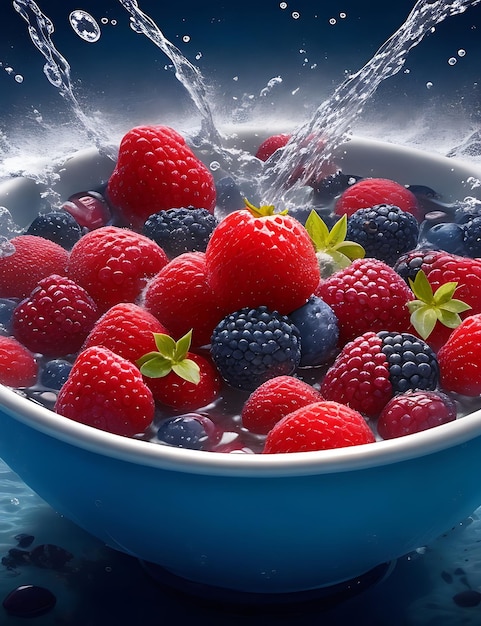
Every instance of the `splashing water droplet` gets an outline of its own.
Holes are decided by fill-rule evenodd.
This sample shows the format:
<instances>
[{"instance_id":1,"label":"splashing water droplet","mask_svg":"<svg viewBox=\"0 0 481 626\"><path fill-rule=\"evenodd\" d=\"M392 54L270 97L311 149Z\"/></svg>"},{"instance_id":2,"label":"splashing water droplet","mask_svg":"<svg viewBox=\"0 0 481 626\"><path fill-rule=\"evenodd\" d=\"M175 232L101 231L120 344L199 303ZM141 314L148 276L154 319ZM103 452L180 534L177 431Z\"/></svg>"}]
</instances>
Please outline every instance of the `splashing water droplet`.
<instances>
[{"instance_id":1,"label":"splashing water droplet","mask_svg":"<svg viewBox=\"0 0 481 626\"><path fill-rule=\"evenodd\" d=\"M335 25L337 21L336 20L335 18L330 18L329 20L329 24L334 25Z\"/></svg>"},{"instance_id":2,"label":"splashing water droplet","mask_svg":"<svg viewBox=\"0 0 481 626\"><path fill-rule=\"evenodd\" d=\"M109 21L108 18L104 17L100 19L101 23L101 24L105 25L108 24Z\"/></svg>"},{"instance_id":3,"label":"splashing water droplet","mask_svg":"<svg viewBox=\"0 0 481 626\"><path fill-rule=\"evenodd\" d=\"M448 64L451 66L453 66L457 63L457 59L454 57L450 57L448 60Z\"/></svg>"},{"instance_id":4,"label":"splashing water droplet","mask_svg":"<svg viewBox=\"0 0 481 626\"><path fill-rule=\"evenodd\" d=\"M292 18L296 20L300 18L300 13L296 11L293 11L291 15L292 15Z\"/></svg>"},{"instance_id":5,"label":"splashing water droplet","mask_svg":"<svg viewBox=\"0 0 481 626\"><path fill-rule=\"evenodd\" d=\"M457 53L459 57L464 57L466 55L466 51L463 49L459 49Z\"/></svg>"},{"instance_id":6,"label":"splashing water droplet","mask_svg":"<svg viewBox=\"0 0 481 626\"><path fill-rule=\"evenodd\" d=\"M187 43L190 42L191 38L189 35L184 35L182 38L183 42Z\"/></svg>"},{"instance_id":7,"label":"splashing water droplet","mask_svg":"<svg viewBox=\"0 0 481 626\"><path fill-rule=\"evenodd\" d=\"M211 170L211 171L215 172L216 171L221 167L219 162L217 161L212 161L209 166Z\"/></svg>"},{"instance_id":8,"label":"splashing water droplet","mask_svg":"<svg viewBox=\"0 0 481 626\"><path fill-rule=\"evenodd\" d=\"M345 19L347 16L348 15L344 12L341 12L339 15L339 16L341 19Z\"/></svg>"},{"instance_id":9,"label":"splashing water droplet","mask_svg":"<svg viewBox=\"0 0 481 626\"><path fill-rule=\"evenodd\" d=\"M73 10L69 16L69 21L72 28L77 35L86 42L92 43L98 41L101 35L101 30L95 18L84 10Z\"/></svg>"},{"instance_id":10,"label":"splashing water droplet","mask_svg":"<svg viewBox=\"0 0 481 626\"><path fill-rule=\"evenodd\" d=\"M22 83L24 79L22 75L18 74L14 76L16 77L14 78L17 83Z\"/></svg>"},{"instance_id":11,"label":"splashing water droplet","mask_svg":"<svg viewBox=\"0 0 481 626\"><path fill-rule=\"evenodd\" d=\"M426 88L429 89L431 89L433 87L433 83L429 81L426 84Z\"/></svg>"},{"instance_id":12,"label":"splashing water droplet","mask_svg":"<svg viewBox=\"0 0 481 626\"><path fill-rule=\"evenodd\" d=\"M288 5L287 2L280 2L279 7L280 5L280 8L284 10L285 9L286 9Z\"/></svg>"}]
</instances>

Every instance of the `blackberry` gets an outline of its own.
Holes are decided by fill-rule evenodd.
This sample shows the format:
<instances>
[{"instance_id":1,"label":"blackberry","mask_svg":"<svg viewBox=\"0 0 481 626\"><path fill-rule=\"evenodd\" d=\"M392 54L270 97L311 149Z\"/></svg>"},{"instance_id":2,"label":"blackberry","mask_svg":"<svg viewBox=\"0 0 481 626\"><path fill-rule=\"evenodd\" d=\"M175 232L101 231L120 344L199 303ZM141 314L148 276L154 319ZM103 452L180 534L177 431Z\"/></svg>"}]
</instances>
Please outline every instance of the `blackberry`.
<instances>
[{"instance_id":1,"label":"blackberry","mask_svg":"<svg viewBox=\"0 0 481 626\"><path fill-rule=\"evenodd\" d=\"M156 242L166 253L169 258L174 258L185 252L204 252L211 235L218 221L207 209L190 207L188 208L176 208L160 211L150 216L144 224L143 234Z\"/></svg>"},{"instance_id":2,"label":"blackberry","mask_svg":"<svg viewBox=\"0 0 481 626\"><path fill-rule=\"evenodd\" d=\"M390 380L394 393L402 393L408 390L435 390L439 382L439 365L436 355L430 346L423 340L409 333L401 333L382 331L377 333L378 337L382 340L382 351L388 362Z\"/></svg>"},{"instance_id":3,"label":"blackberry","mask_svg":"<svg viewBox=\"0 0 481 626\"><path fill-rule=\"evenodd\" d=\"M39 236L52 241L63 247L65 249L70 250L73 246L82 236L82 229L76 220L67 212L62 210L58 210L39 215L31 222L25 234Z\"/></svg>"},{"instance_id":4,"label":"blackberry","mask_svg":"<svg viewBox=\"0 0 481 626\"><path fill-rule=\"evenodd\" d=\"M393 268L409 286L409 278L414 280L419 270L421 269L424 262L429 263L431 262L433 255L439 254L438 252L427 247L423 247L404 254L400 256L394 265Z\"/></svg>"},{"instance_id":5,"label":"blackberry","mask_svg":"<svg viewBox=\"0 0 481 626\"><path fill-rule=\"evenodd\" d=\"M211 341L211 352L215 365L226 382L233 387L250 392L269 379L281 375L293 374L301 360L301 335L296 326L285 316L264 306L255 309L247 307L226 316L214 329Z\"/></svg>"},{"instance_id":6,"label":"blackberry","mask_svg":"<svg viewBox=\"0 0 481 626\"><path fill-rule=\"evenodd\" d=\"M395 263L400 255L414 248L417 244L419 232L419 226L415 216L393 205L381 204L368 208L358 209L348 218L348 222L346 239L359 243L365 250L367 257L372 257L382 261L391 266Z\"/></svg>"},{"instance_id":7,"label":"blackberry","mask_svg":"<svg viewBox=\"0 0 481 626\"><path fill-rule=\"evenodd\" d=\"M203 415L193 413L167 418L161 422L157 432L157 439L163 443L182 448L200 450L205 449L215 428L211 420Z\"/></svg>"},{"instance_id":8,"label":"blackberry","mask_svg":"<svg viewBox=\"0 0 481 626\"><path fill-rule=\"evenodd\" d=\"M54 359L47 362L40 375L40 381L41 385L47 388L55 390L60 390L63 385L66 381L72 368L72 364L68 361L64 359Z\"/></svg>"},{"instance_id":9,"label":"blackberry","mask_svg":"<svg viewBox=\"0 0 481 626\"><path fill-rule=\"evenodd\" d=\"M467 257L477 258L481 257L481 216L477 216L468 221L463 228L463 241Z\"/></svg>"}]
</instances>

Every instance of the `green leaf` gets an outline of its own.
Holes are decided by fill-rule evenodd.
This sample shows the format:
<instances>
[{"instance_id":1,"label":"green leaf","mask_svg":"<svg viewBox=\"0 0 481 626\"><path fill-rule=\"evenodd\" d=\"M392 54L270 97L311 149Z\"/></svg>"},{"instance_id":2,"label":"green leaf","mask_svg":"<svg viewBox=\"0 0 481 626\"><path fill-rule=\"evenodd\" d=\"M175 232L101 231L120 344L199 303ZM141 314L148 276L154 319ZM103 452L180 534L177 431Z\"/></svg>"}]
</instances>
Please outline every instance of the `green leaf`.
<instances>
[{"instance_id":1,"label":"green leaf","mask_svg":"<svg viewBox=\"0 0 481 626\"><path fill-rule=\"evenodd\" d=\"M149 359L142 364L140 368L140 372L145 376L151 378L159 378L163 377L167 375L171 372L173 368L171 360L167 359L163 357L158 353L155 354L157 355Z\"/></svg>"},{"instance_id":2,"label":"green leaf","mask_svg":"<svg viewBox=\"0 0 481 626\"><path fill-rule=\"evenodd\" d=\"M331 230L329 234L327 239L327 243L333 247L344 242L347 234L347 216L344 214L334 225ZM322 221L320 217L318 218Z\"/></svg>"},{"instance_id":3,"label":"green leaf","mask_svg":"<svg viewBox=\"0 0 481 626\"><path fill-rule=\"evenodd\" d=\"M178 375L185 380L194 384L198 384L200 381L200 369L197 363L191 359L186 358L178 363L176 363L172 366L172 370Z\"/></svg>"},{"instance_id":4,"label":"green leaf","mask_svg":"<svg viewBox=\"0 0 481 626\"><path fill-rule=\"evenodd\" d=\"M411 315L410 322L423 339L427 339L433 330L438 319L435 310L427 306L423 306L416 309Z\"/></svg>"},{"instance_id":5,"label":"green leaf","mask_svg":"<svg viewBox=\"0 0 481 626\"><path fill-rule=\"evenodd\" d=\"M462 321L459 315L456 313L442 309L438 309L438 313L437 317L441 323L449 328L456 328Z\"/></svg>"},{"instance_id":6,"label":"green leaf","mask_svg":"<svg viewBox=\"0 0 481 626\"><path fill-rule=\"evenodd\" d=\"M459 313L464 312L471 309L472 307L464 302L456 299L452 299L452 300L442 305L442 309L448 311L455 313Z\"/></svg>"},{"instance_id":7,"label":"green leaf","mask_svg":"<svg viewBox=\"0 0 481 626\"><path fill-rule=\"evenodd\" d=\"M156 346L159 353L163 356L168 359L173 359L175 354L176 346L176 342L168 335L161 333L153 333Z\"/></svg>"},{"instance_id":8,"label":"green leaf","mask_svg":"<svg viewBox=\"0 0 481 626\"><path fill-rule=\"evenodd\" d=\"M312 209L305 223L305 227L314 245L316 250L325 250L329 236L329 229L325 223L315 210Z\"/></svg>"},{"instance_id":9,"label":"green leaf","mask_svg":"<svg viewBox=\"0 0 481 626\"><path fill-rule=\"evenodd\" d=\"M434 294L434 298L435 304L439 306L450 301L452 298L457 287L458 282L447 282L442 285L438 288Z\"/></svg>"},{"instance_id":10,"label":"green leaf","mask_svg":"<svg viewBox=\"0 0 481 626\"><path fill-rule=\"evenodd\" d=\"M416 297L417 298L427 304L432 304L433 298L433 293L431 285L429 282L425 273L423 270L419 270L416 275L414 281L409 277L409 282L411 289Z\"/></svg>"},{"instance_id":11,"label":"green leaf","mask_svg":"<svg viewBox=\"0 0 481 626\"><path fill-rule=\"evenodd\" d=\"M355 242L348 241L344 241L336 246L336 251L340 252L351 260L357 259L364 258L365 254L364 248L359 244Z\"/></svg>"},{"instance_id":12,"label":"green leaf","mask_svg":"<svg viewBox=\"0 0 481 626\"><path fill-rule=\"evenodd\" d=\"M175 362L179 362L185 358L189 350L191 345L192 335L192 329L177 341L174 352L173 359Z\"/></svg>"}]
</instances>

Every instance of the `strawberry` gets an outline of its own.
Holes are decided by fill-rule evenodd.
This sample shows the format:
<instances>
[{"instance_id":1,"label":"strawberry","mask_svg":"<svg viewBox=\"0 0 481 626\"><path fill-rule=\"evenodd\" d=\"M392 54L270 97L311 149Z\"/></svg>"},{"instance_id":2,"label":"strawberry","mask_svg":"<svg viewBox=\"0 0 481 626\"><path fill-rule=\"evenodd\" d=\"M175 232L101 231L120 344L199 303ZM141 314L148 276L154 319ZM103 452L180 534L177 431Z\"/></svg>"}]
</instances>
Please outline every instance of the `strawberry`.
<instances>
[{"instance_id":1,"label":"strawberry","mask_svg":"<svg viewBox=\"0 0 481 626\"><path fill-rule=\"evenodd\" d=\"M143 308L133 303L120 303L110 308L97 322L86 338L83 349L96 345L107 348L126 359L134 363L145 354L156 349L153 333L161 333L168 334L167 329L161 324L157 318Z\"/></svg>"},{"instance_id":2,"label":"strawberry","mask_svg":"<svg viewBox=\"0 0 481 626\"><path fill-rule=\"evenodd\" d=\"M1 245L0 254L0 298L26 298L41 279L52 274L65 275L69 253L58 244L44 238L33 235L20 235Z\"/></svg>"},{"instance_id":3,"label":"strawberry","mask_svg":"<svg viewBox=\"0 0 481 626\"><path fill-rule=\"evenodd\" d=\"M386 405L380 415L377 424L378 434L384 439L394 438L422 431L455 420L457 416L456 402L446 394L438 390L431 391L410 391L394 396Z\"/></svg>"},{"instance_id":4,"label":"strawberry","mask_svg":"<svg viewBox=\"0 0 481 626\"><path fill-rule=\"evenodd\" d=\"M355 259L346 269L338 271L319 283L314 293L325 301L333 310L338 320L339 334L339 342L341 346L369 330L376 332L384 329L404 331L412 331L407 303L413 299L413 294L402 278L392 268L382 261L370 258Z\"/></svg>"},{"instance_id":5,"label":"strawberry","mask_svg":"<svg viewBox=\"0 0 481 626\"><path fill-rule=\"evenodd\" d=\"M15 388L29 387L34 385L37 379L38 371L38 365L32 353L14 338L0 335L0 383Z\"/></svg>"},{"instance_id":6,"label":"strawberry","mask_svg":"<svg viewBox=\"0 0 481 626\"><path fill-rule=\"evenodd\" d=\"M163 323L171 331L174 336L182 336L192 329L192 347L199 347L210 343L212 332L215 327L228 311L221 307L207 280L206 273L205 254L201 252L183 253L164 266L160 271L149 283L144 294L144 307Z\"/></svg>"},{"instance_id":7,"label":"strawberry","mask_svg":"<svg viewBox=\"0 0 481 626\"><path fill-rule=\"evenodd\" d=\"M247 307L256 307L264 305L283 314L288 314L304 304L311 295L319 282L320 272L313 244L305 228L298 221L286 214L275 214L273 206L265 206L258 209L248 203L248 208L236 211L224 218L214 230L205 252L207 279L222 308L231 312Z\"/></svg>"},{"instance_id":8,"label":"strawberry","mask_svg":"<svg viewBox=\"0 0 481 626\"><path fill-rule=\"evenodd\" d=\"M148 281L168 262L167 254L154 242L145 236L126 229L113 226L105 226L92 231L83 236L71 250L67 271L69 277L89 292L99 308L101 314L112 306L121 302L135 302Z\"/></svg>"},{"instance_id":9,"label":"strawberry","mask_svg":"<svg viewBox=\"0 0 481 626\"><path fill-rule=\"evenodd\" d=\"M142 433L153 420L155 407L152 395L137 367L129 361L102 346L93 346L81 352L75 361L69 377L59 392L55 407L57 413L71 419L108 432L129 437Z\"/></svg>"},{"instance_id":10,"label":"strawberry","mask_svg":"<svg viewBox=\"0 0 481 626\"><path fill-rule=\"evenodd\" d=\"M425 250L419 249L401 256L394 268L406 281L415 280L419 270L423 271L431 289L434 293L442 286L451 283L455 286L455 295L457 300L465 304L464 310L458 310L460 321L471 315L481 313L481 260L464 257L437 250ZM433 349L437 351L445 344L453 329L452 325L448 327L440 320L429 334L426 339Z\"/></svg>"},{"instance_id":11,"label":"strawberry","mask_svg":"<svg viewBox=\"0 0 481 626\"><path fill-rule=\"evenodd\" d=\"M78 351L99 316L96 304L87 292L73 281L65 277L54 274L41 280L31 294L16 307L13 313L12 325L14 337L31 351L39 353L49 357L61 357Z\"/></svg>"},{"instance_id":12,"label":"strawberry","mask_svg":"<svg viewBox=\"0 0 481 626\"><path fill-rule=\"evenodd\" d=\"M302 407L287 415L276 424L267 435L263 454L300 452L333 449L376 442L374 435L361 414L347 406L336 402L326 401L320 401Z\"/></svg>"},{"instance_id":13,"label":"strawberry","mask_svg":"<svg viewBox=\"0 0 481 626\"><path fill-rule=\"evenodd\" d=\"M290 135L286 134L278 134L270 136L259 145L255 154L256 158L266 162L278 149L284 147L290 139Z\"/></svg>"},{"instance_id":14,"label":"strawberry","mask_svg":"<svg viewBox=\"0 0 481 626\"><path fill-rule=\"evenodd\" d=\"M117 164L108 182L107 191L109 199L118 210L126 222L138 230L149 216L162 210L184 207L204 208L213 211L216 199L215 187L213 177L209 170L194 154L180 134L166 126L140 126L132 129L124 136L121 142Z\"/></svg>"},{"instance_id":15,"label":"strawberry","mask_svg":"<svg viewBox=\"0 0 481 626\"><path fill-rule=\"evenodd\" d=\"M219 394L221 386L220 376L211 361L206 357L189 351L191 343L192 332L190 331L177 341L165 334L154 333L156 350L146 354L137 361L138 365L146 383L152 391L154 398L156 402L179 410L188 411L209 405Z\"/></svg>"},{"instance_id":16,"label":"strawberry","mask_svg":"<svg viewBox=\"0 0 481 626\"><path fill-rule=\"evenodd\" d=\"M468 396L477 396L481 394L481 353L480 349L481 341L481 314L477 313L464 319L458 327L454 329L446 342L438 352L438 357L440 369L440 383L444 390Z\"/></svg>"},{"instance_id":17,"label":"strawberry","mask_svg":"<svg viewBox=\"0 0 481 626\"><path fill-rule=\"evenodd\" d=\"M402 333L383 331L378 332L368 331L345 345L331 367L327 371L321 384L321 392L324 398L346 404L368 417L377 417L391 398L397 393L401 393L410 389L435 390L439 381L439 364L433 351L424 341L409 333Z\"/></svg>"},{"instance_id":18,"label":"strawberry","mask_svg":"<svg viewBox=\"0 0 481 626\"><path fill-rule=\"evenodd\" d=\"M323 400L321 393L311 385L293 376L284 375L270 379L258 387L249 397L242 408L241 417L243 426L253 433L262 434L267 434L275 424L288 414L303 406Z\"/></svg>"},{"instance_id":19,"label":"strawberry","mask_svg":"<svg viewBox=\"0 0 481 626\"><path fill-rule=\"evenodd\" d=\"M412 192L402 185L390 179L378 178L364 178L355 183L343 192L336 202L334 211L338 215L345 215L350 216L359 209L371 208L377 205L384 204L394 205L398 207L402 210L412 214L421 222L422 217L421 212L416 196Z\"/></svg>"}]
</instances>

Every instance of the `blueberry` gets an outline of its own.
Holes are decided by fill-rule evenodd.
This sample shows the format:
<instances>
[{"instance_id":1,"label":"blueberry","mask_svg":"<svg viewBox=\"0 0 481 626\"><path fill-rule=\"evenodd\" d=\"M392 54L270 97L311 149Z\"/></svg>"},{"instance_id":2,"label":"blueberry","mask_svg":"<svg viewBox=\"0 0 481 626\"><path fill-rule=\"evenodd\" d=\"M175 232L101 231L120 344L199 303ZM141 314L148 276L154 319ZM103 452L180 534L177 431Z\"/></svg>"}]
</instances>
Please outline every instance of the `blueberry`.
<instances>
[{"instance_id":1,"label":"blueberry","mask_svg":"<svg viewBox=\"0 0 481 626\"><path fill-rule=\"evenodd\" d=\"M288 316L300 332L301 340L301 355L300 366L316 366L326 363L336 351L339 334L337 317L331 307L319 297L312 296L307 303L293 312Z\"/></svg>"},{"instance_id":2,"label":"blueberry","mask_svg":"<svg viewBox=\"0 0 481 626\"><path fill-rule=\"evenodd\" d=\"M42 371L40 377L40 382L44 387L55 390L60 390L63 385L66 381L72 368L72 364L66 360L60 359L53 359L55 360L48 361Z\"/></svg>"},{"instance_id":3,"label":"blueberry","mask_svg":"<svg viewBox=\"0 0 481 626\"><path fill-rule=\"evenodd\" d=\"M464 225L463 232L463 241L466 255L473 258L477 258L481 257L481 215L470 220Z\"/></svg>"},{"instance_id":4,"label":"blueberry","mask_svg":"<svg viewBox=\"0 0 481 626\"><path fill-rule=\"evenodd\" d=\"M19 300L11 298L0 298L0 335L10 335L12 331L12 318L14 310L18 304Z\"/></svg>"},{"instance_id":5,"label":"blueberry","mask_svg":"<svg viewBox=\"0 0 481 626\"><path fill-rule=\"evenodd\" d=\"M217 181L216 186L216 202L218 207L222 210L222 214L226 214L233 211L243 208L245 205L242 195L234 179L229 176L225 176Z\"/></svg>"},{"instance_id":6,"label":"blueberry","mask_svg":"<svg viewBox=\"0 0 481 626\"><path fill-rule=\"evenodd\" d=\"M460 225L456 223L448 223L443 223L435 224L423 232L423 242L437 249L445 251L452 254L462 255L466 255L466 249L464 241L464 228Z\"/></svg>"},{"instance_id":7,"label":"blueberry","mask_svg":"<svg viewBox=\"0 0 481 626\"><path fill-rule=\"evenodd\" d=\"M204 450L209 440L209 437L215 428L213 424L209 418L195 413L190 413L184 415L167 418L161 422L157 432L157 439L166 444L177 447L198 450Z\"/></svg>"},{"instance_id":8,"label":"blueberry","mask_svg":"<svg viewBox=\"0 0 481 626\"><path fill-rule=\"evenodd\" d=\"M39 215L33 220L26 231L26 234L38 236L48 239L68 250L82 237L82 230L80 226L74 218L70 214L63 210L58 210Z\"/></svg>"}]
</instances>

